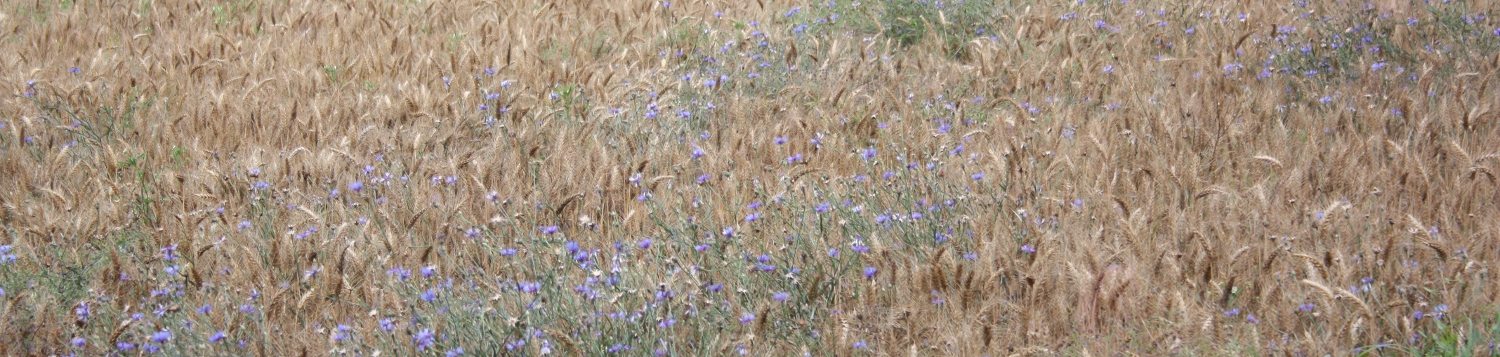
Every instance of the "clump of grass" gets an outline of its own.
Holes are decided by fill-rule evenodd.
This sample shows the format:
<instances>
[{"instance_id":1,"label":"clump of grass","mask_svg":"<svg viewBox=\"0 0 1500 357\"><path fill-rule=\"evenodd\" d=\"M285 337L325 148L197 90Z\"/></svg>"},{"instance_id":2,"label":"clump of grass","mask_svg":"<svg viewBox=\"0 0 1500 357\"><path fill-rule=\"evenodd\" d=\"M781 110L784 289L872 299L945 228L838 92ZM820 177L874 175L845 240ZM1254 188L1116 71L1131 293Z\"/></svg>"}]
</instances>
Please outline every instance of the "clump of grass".
<instances>
[{"instance_id":1,"label":"clump of grass","mask_svg":"<svg viewBox=\"0 0 1500 357\"><path fill-rule=\"evenodd\" d=\"M1496 156L1496 26L1492 9L1461 2L1431 4L1142 2L890 2L757 3L525 2L499 7L476 1L342 6L300 1L256 3L15 4L0 8L0 60L18 69L0 77L0 191L0 351L31 355L643 355L1382 354L1485 354L1496 334L1493 232Z\"/></svg>"}]
</instances>

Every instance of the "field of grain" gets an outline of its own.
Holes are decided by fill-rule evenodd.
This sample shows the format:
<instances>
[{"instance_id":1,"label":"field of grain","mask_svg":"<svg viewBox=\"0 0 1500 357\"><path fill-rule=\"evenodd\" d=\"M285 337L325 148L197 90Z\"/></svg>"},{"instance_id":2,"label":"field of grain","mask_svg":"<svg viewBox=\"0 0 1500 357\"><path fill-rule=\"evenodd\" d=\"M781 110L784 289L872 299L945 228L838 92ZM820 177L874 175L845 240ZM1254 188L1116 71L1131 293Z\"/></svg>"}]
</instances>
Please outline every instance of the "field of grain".
<instances>
[{"instance_id":1,"label":"field of grain","mask_svg":"<svg viewBox=\"0 0 1500 357\"><path fill-rule=\"evenodd\" d=\"M0 355L368 356L824 355L1097 356L1176 355L1496 355L1500 315L1500 7L1489 1L889 0L773 1L305 0L75 1L0 2Z\"/></svg>"}]
</instances>

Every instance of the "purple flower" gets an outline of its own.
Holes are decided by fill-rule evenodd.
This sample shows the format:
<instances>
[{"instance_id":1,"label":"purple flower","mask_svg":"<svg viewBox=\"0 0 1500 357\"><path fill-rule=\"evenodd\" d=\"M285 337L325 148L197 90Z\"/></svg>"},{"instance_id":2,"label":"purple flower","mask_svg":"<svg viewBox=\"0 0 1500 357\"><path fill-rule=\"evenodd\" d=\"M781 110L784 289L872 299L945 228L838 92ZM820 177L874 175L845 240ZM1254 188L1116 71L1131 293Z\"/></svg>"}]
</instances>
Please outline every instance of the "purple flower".
<instances>
[{"instance_id":1,"label":"purple flower","mask_svg":"<svg viewBox=\"0 0 1500 357\"><path fill-rule=\"evenodd\" d=\"M72 339L71 344L75 347L83 347L86 343L86 339L82 337L74 337L76 338Z\"/></svg>"},{"instance_id":2,"label":"purple flower","mask_svg":"<svg viewBox=\"0 0 1500 357\"><path fill-rule=\"evenodd\" d=\"M382 331L389 332L393 331L396 327L392 320L388 318L378 320L379 327Z\"/></svg>"},{"instance_id":3,"label":"purple flower","mask_svg":"<svg viewBox=\"0 0 1500 357\"><path fill-rule=\"evenodd\" d=\"M866 279L871 279L875 276L877 272L877 268L873 266L868 266L863 269L863 274Z\"/></svg>"},{"instance_id":4,"label":"purple flower","mask_svg":"<svg viewBox=\"0 0 1500 357\"><path fill-rule=\"evenodd\" d=\"M542 233L547 235L551 235L557 233L559 229L559 227L555 225L551 226L542 226L537 229Z\"/></svg>"},{"instance_id":5,"label":"purple flower","mask_svg":"<svg viewBox=\"0 0 1500 357\"><path fill-rule=\"evenodd\" d=\"M828 251L828 255L833 258L836 258L840 256L840 251L836 248L830 248Z\"/></svg>"},{"instance_id":6,"label":"purple flower","mask_svg":"<svg viewBox=\"0 0 1500 357\"><path fill-rule=\"evenodd\" d=\"M787 157L786 161L788 164L797 163L795 162L800 161L803 159L803 155L799 153L798 154L794 154L788 157Z\"/></svg>"},{"instance_id":7,"label":"purple flower","mask_svg":"<svg viewBox=\"0 0 1500 357\"><path fill-rule=\"evenodd\" d=\"M220 330L222 331L218 331L208 338L211 343L216 343L222 340L226 337L225 335L225 331Z\"/></svg>"},{"instance_id":8,"label":"purple flower","mask_svg":"<svg viewBox=\"0 0 1500 357\"><path fill-rule=\"evenodd\" d=\"M1253 314L1247 314L1246 318L1247 322L1248 322L1252 324L1256 324L1260 323L1260 320Z\"/></svg>"},{"instance_id":9,"label":"purple flower","mask_svg":"<svg viewBox=\"0 0 1500 357\"><path fill-rule=\"evenodd\" d=\"M419 351L423 351L432 346L435 342L435 337L432 330L424 328L412 336L414 343Z\"/></svg>"},{"instance_id":10,"label":"purple flower","mask_svg":"<svg viewBox=\"0 0 1500 357\"><path fill-rule=\"evenodd\" d=\"M437 296L436 295L436 291L432 289L429 289L420 294L420 299L426 302L431 302L435 300Z\"/></svg>"},{"instance_id":11,"label":"purple flower","mask_svg":"<svg viewBox=\"0 0 1500 357\"><path fill-rule=\"evenodd\" d=\"M652 239L648 238L641 240L638 244L637 244L640 249L649 249L652 243Z\"/></svg>"},{"instance_id":12,"label":"purple flower","mask_svg":"<svg viewBox=\"0 0 1500 357\"><path fill-rule=\"evenodd\" d=\"M356 181L354 182L349 184L348 187L349 190L357 193L362 191L363 187L363 183L360 181Z\"/></svg>"},{"instance_id":13,"label":"purple flower","mask_svg":"<svg viewBox=\"0 0 1500 357\"><path fill-rule=\"evenodd\" d=\"M747 324L754 320L756 317L756 315L752 313L747 312L742 315L739 319L739 321L743 324Z\"/></svg>"},{"instance_id":14,"label":"purple flower","mask_svg":"<svg viewBox=\"0 0 1500 357\"><path fill-rule=\"evenodd\" d=\"M789 293L785 292L778 292L773 295L773 299L779 302L785 302L785 300L789 297Z\"/></svg>"},{"instance_id":15,"label":"purple flower","mask_svg":"<svg viewBox=\"0 0 1500 357\"><path fill-rule=\"evenodd\" d=\"M758 212L753 212L749 214L743 219L747 222L752 222L758 220L761 216L762 215Z\"/></svg>"},{"instance_id":16,"label":"purple flower","mask_svg":"<svg viewBox=\"0 0 1500 357\"><path fill-rule=\"evenodd\" d=\"M410 270L400 266L396 266L388 270L387 274L392 275L396 277L398 281L403 281L410 277L411 273Z\"/></svg>"},{"instance_id":17,"label":"purple flower","mask_svg":"<svg viewBox=\"0 0 1500 357\"><path fill-rule=\"evenodd\" d=\"M731 225L731 227L726 227L721 231L722 235L726 237L726 238L735 236L734 235L734 229Z\"/></svg>"},{"instance_id":18,"label":"purple flower","mask_svg":"<svg viewBox=\"0 0 1500 357\"><path fill-rule=\"evenodd\" d=\"M75 309L75 313L78 317L78 321L86 321L90 315L90 308L87 302L80 302L79 305Z\"/></svg>"},{"instance_id":19,"label":"purple flower","mask_svg":"<svg viewBox=\"0 0 1500 357\"><path fill-rule=\"evenodd\" d=\"M172 335L170 331L166 330L162 330L154 333L150 336L150 340L156 343L162 343L170 340Z\"/></svg>"},{"instance_id":20,"label":"purple flower","mask_svg":"<svg viewBox=\"0 0 1500 357\"><path fill-rule=\"evenodd\" d=\"M209 305L205 304L196 311L200 314L208 314L212 309L212 305Z\"/></svg>"},{"instance_id":21,"label":"purple flower","mask_svg":"<svg viewBox=\"0 0 1500 357\"><path fill-rule=\"evenodd\" d=\"M1224 312L1225 317L1226 316L1235 316L1239 314L1241 309L1235 308Z\"/></svg>"},{"instance_id":22,"label":"purple flower","mask_svg":"<svg viewBox=\"0 0 1500 357\"><path fill-rule=\"evenodd\" d=\"M985 173L979 172L981 173L976 173L972 175L971 176L972 179L978 181L976 180L981 180L985 177Z\"/></svg>"},{"instance_id":23,"label":"purple flower","mask_svg":"<svg viewBox=\"0 0 1500 357\"><path fill-rule=\"evenodd\" d=\"M448 357L457 357L463 355L465 352L463 348L459 347L446 351L445 356Z\"/></svg>"},{"instance_id":24,"label":"purple flower","mask_svg":"<svg viewBox=\"0 0 1500 357\"><path fill-rule=\"evenodd\" d=\"M117 348L122 351L127 351L135 349L135 345L127 342L118 342L116 345Z\"/></svg>"},{"instance_id":25,"label":"purple flower","mask_svg":"<svg viewBox=\"0 0 1500 357\"><path fill-rule=\"evenodd\" d=\"M1036 251L1037 250L1030 245L1028 244L1021 247L1021 251L1025 253L1035 253Z\"/></svg>"},{"instance_id":26,"label":"purple flower","mask_svg":"<svg viewBox=\"0 0 1500 357\"><path fill-rule=\"evenodd\" d=\"M862 151L862 156L866 161L874 159L877 154L877 150L874 148L869 148Z\"/></svg>"},{"instance_id":27,"label":"purple flower","mask_svg":"<svg viewBox=\"0 0 1500 357\"><path fill-rule=\"evenodd\" d=\"M829 203L825 202L818 204L815 208L816 211L822 213L826 212L830 210L831 206Z\"/></svg>"},{"instance_id":28,"label":"purple flower","mask_svg":"<svg viewBox=\"0 0 1500 357\"><path fill-rule=\"evenodd\" d=\"M854 342L852 346L856 349L863 349L867 347L867 343L863 340L859 340L861 341Z\"/></svg>"}]
</instances>

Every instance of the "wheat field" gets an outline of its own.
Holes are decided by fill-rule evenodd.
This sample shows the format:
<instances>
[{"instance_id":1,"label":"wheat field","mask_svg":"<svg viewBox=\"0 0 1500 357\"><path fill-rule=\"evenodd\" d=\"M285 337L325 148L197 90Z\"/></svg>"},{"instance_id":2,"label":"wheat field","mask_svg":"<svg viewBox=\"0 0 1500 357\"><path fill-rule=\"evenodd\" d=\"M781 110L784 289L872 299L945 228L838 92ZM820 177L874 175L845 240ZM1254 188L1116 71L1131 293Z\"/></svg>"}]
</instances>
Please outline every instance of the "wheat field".
<instances>
[{"instance_id":1,"label":"wheat field","mask_svg":"<svg viewBox=\"0 0 1500 357\"><path fill-rule=\"evenodd\" d=\"M1500 332L1500 74L1500 7L1489 1L1393 1L1007 0L657 1L301 0L99 1L5 1L0 13L0 354L54 356L755 355L1160 356L1495 355Z\"/></svg>"}]
</instances>

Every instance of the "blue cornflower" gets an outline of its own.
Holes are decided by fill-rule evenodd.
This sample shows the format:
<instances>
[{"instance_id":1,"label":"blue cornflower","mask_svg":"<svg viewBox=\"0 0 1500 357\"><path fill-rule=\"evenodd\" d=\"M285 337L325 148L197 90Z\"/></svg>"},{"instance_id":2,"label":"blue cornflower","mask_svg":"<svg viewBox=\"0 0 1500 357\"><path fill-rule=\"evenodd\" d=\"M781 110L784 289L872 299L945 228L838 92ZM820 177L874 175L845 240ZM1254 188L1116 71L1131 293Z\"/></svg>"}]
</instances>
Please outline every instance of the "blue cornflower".
<instances>
[{"instance_id":1,"label":"blue cornflower","mask_svg":"<svg viewBox=\"0 0 1500 357\"><path fill-rule=\"evenodd\" d=\"M432 330L425 328L413 335L413 342L419 351L422 351L432 346L435 342L435 336Z\"/></svg>"}]
</instances>

